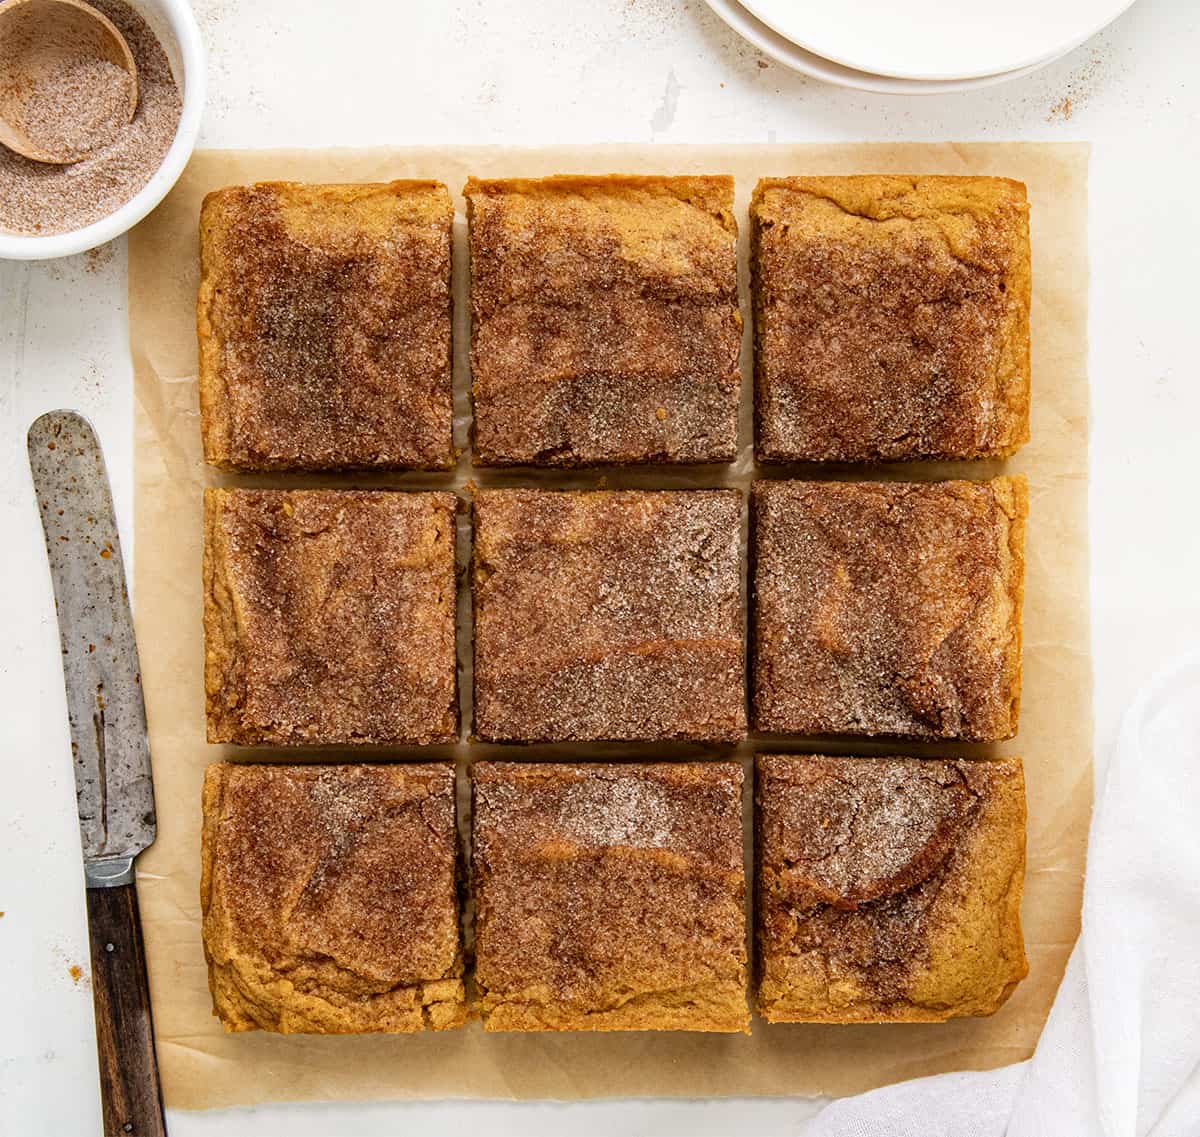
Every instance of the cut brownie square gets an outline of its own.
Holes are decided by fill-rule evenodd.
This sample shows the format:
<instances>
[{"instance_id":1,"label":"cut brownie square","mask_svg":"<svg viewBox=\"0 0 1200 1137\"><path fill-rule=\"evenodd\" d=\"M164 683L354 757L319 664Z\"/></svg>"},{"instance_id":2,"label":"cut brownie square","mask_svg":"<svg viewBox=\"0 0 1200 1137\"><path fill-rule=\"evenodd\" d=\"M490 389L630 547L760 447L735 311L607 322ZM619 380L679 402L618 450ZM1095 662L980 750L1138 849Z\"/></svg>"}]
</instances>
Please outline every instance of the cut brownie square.
<instances>
[{"instance_id":1,"label":"cut brownie square","mask_svg":"<svg viewBox=\"0 0 1200 1137\"><path fill-rule=\"evenodd\" d=\"M759 757L756 791L756 1010L770 1022L929 1022L996 1012L1028 972L1019 917L1025 860L1025 802L1022 763L1014 759L994 762L897 758L763 757Z\"/></svg>"},{"instance_id":2,"label":"cut brownie square","mask_svg":"<svg viewBox=\"0 0 1200 1137\"><path fill-rule=\"evenodd\" d=\"M562 466L653 462L674 463L726 462L736 457L742 326L738 305L733 183L730 177L559 177L536 180L469 180L465 189L470 221L474 446L478 464Z\"/></svg>"},{"instance_id":3,"label":"cut brownie square","mask_svg":"<svg viewBox=\"0 0 1200 1137\"><path fill-rule=\"evenodd\" d=\"M460 1026L466 1018L457 888L458 853L453 766L447 763L430 765L277 766L218 764L208 767L204 781L201 891L203 936L215 1013L229 1031L261 1030L285 1033L407 1032Z\"/></svg>"},{"instance_id":4,"label":"cut brownie square","mask_svg":"<svg viewBox=\"0 0 1200 1137\"><path fill-rule=\"evenodd\" d=\"M753 532L754 726L761 731L806 734L830 733L980 740L1006 739L1016 733L1020 690L1020 653L1027 495L1024 479L1003 477L987 482L952 481L937 483L756 482L752 494Z\"/></svg>"},{"instance_id":5,"label":"cut brownie square","mask_svg":"<svg viewBox=\"0 0 1200 1137\"><path fill-rule=\"evenodd\" d=\"M294 491L211 489L205 493L205 622L208 737L210 742L293 744L422 744L454 741L457 736L455 530L456 499L453 494L318 490Z\"/></svg>"},{"instance_id":6,"label":"cut brownie square","mask_svg":"<svg viewBox=\"0 0 1200 1137\"><path fill-rule=\"evenodd\" d=\"M748 1032L741 797L742 771L738 764L583 765L484 763L473 769L473 874L476 908L476 975L480 1011L487 1030L675 1030Z\"/></svg>"},{"instance_id":7,"label":"cut brownie square","mask_svg":"<svg viewBox=\"0 0 1200 1137\"><path fill-rule=\"evenodd\" d=\"M1009 455L1029 439L1029 364L1030 252L1026 186L1003 178L854 176L765 179L756 187L751 208L756 357L757 454L760 461L872 461L926 458L973 459Z\"/></svg>"},{"instance_id":8,"label":"cut brownie square","mask_svg":"<svg viewBox=\"0 0 1200 1137\"><path fill-rule=\"evenodd\" d=\"M745 733L743 641L740 601L740 494L733 490L560 492L523 489L480 490L475 501L474 601L475 605L474 707L476 736L494 742L685 739L734 741Z\"/></svg>"},{"instance_id":9,"label":"cut brownie square","mask_svg":"<svg viewBox=\"0 0 1200 1137\"><path fill-rule=\"evenodd\" d=\"M201 214L201 281L198 304L201 421L206 461L231 470L448 467L453 463L452 428L450 255L453 209L446 187L436 182L402 181L370 185L314 185L271 183L223 189L207 195Z\"/></svg>"}]
</instances>

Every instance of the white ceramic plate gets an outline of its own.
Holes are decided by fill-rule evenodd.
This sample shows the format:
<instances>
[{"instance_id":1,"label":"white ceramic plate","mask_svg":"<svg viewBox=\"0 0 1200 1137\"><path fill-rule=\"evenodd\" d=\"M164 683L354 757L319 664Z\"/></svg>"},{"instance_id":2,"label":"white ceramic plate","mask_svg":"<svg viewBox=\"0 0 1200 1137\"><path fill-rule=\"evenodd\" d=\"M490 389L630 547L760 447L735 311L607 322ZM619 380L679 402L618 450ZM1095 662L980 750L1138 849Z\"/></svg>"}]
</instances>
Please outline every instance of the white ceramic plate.
<instances>
[{"instance_id":1,"label":"white ceramic plate","mask_svg":"<svg viewBox=\"0 0 1200 1137\"><path fill-rule=\"evenodd\" d=\"M965 0L787 0L741 0L748 11L785 38L804 49L846 67L882 76L927 81L985 77L1013 71L1057 56L1096 33L1128 8L1132 0Z\"/></svg>"},{"instance_id":2,"label":"white ceramic plate","mask_svg":"<svg viewBox=\"0 0 1200 1137\"><path fill-rule=\"evenodd\" d=\"M755 17L737 0L707 0L709 7L733 30L776 61L792 69L836 85L887 94L936 94L987 87L1028 74L1051 62L1059 56L1052 56L1015 71L970 79L948 80L910 80L872 74L855 70L831 61L795 45ZM1064 54L1076 45L1072 44L1058 54Z\"/></svg>"}]
</instances>

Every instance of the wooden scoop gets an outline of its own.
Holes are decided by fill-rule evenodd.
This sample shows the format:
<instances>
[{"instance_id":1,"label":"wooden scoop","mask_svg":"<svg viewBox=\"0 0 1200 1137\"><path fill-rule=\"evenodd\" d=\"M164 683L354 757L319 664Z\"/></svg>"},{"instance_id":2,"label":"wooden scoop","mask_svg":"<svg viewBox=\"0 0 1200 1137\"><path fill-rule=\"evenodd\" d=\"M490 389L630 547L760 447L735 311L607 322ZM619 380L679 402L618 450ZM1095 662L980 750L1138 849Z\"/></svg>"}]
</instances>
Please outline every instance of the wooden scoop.
<instances>
[{"instance_id":1,"label":"wooden scoop","mask_svg":"<svg viewBox=\"0 0 1200 1137\"><path fill-rule=\"evenodd\" d=\"M112 141L118 131L132 119L137 105L137 68L126 39L106 16L82 0L0 0L0 143L26 157L43 163L64 164L75 162ZM60 129L64 110L50 105L73 74L85 76L80 65L102 65L106 63L121 68L128 77L128 97L114 108L110 100L86 98L76 99L78 113L69 123L70 130Z\"/></svg>"}]
</instances>

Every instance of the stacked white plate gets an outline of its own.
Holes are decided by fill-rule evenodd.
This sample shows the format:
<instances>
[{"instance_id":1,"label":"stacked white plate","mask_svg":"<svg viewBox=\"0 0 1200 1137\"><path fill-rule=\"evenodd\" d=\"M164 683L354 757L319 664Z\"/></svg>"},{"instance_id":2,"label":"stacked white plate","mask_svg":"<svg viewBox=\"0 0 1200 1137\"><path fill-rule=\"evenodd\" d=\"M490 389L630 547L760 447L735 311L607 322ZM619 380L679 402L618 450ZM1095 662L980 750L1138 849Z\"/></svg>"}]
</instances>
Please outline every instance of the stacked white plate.
<instances>
[{"instance_id":1,"label":"stacked white plate","mask_svg":"<svg viewBox=\"0 0 1200 1137\"><path fill-rule=\"evenodd\" d=\"M712 9L733 29L773 59L796 70L836 84L880 92L930 94L988 86L1025 75L1057 59L1095 34L1127 9L1134 0L903 0L706 0Z\"/></svg>"}]
</instances>

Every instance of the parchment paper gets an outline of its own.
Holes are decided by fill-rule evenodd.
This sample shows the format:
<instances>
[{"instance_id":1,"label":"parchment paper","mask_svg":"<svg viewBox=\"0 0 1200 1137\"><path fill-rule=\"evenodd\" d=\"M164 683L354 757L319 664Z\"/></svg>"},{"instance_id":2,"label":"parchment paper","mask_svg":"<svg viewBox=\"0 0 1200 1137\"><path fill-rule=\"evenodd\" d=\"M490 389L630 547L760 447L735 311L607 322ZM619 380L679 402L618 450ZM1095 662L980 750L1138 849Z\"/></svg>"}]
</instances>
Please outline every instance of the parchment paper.
<instances>
[{"instance_id":1,"label":"parchment paper","mask_svg":"<svg viewBox=\"0 0 1200 1137\"><path fill-rule=\"evenodd\" d=\"M136 378L135 541L136 612L159 815L159 840L139 861L139 887L165 1098L170 1107L201 1108L284 1099L686 1096L848 1094L914 1076L960 1068L985 1068L1025 1058L1033 1049L1077 933L1092 776L1087 579L1086 145L856 145L839 146L606 147L523 150L464 148L377 151L198 153L165 203L131 235L129 253L131 339ZM204 765L227 756L262 759L264 753L205 745L200 569L202 486L220 479L204 468L200 457L194 320L198 212L203 193L223 185L267 179L364 181L427 176L445 181L457 197L467 176L541 175L560 172L733 173L737 180L742 276L746 279L746 202L758 176L797 173L989 173L1025 180L1033 203L1033 442L1007 463L893 467L891 477L989 476L1003 470L1026 473L1030 481L1023 701L1019 738L1001 747L819 744L752 739L735 752L747 760L755 749L1019 755L1025 759L1029 794L1029 860L1023 913L1031 974L995 1017L933 1025L767 1025L756 1019L752 1037L667 1033L485 1035L477 1023L455 1032L407 1036L314 1037L224 1033L211 1012L199 927L200 789ZM731 469L609 471L548 479L571 485L746 485L755 472L750 458L748 341L743 353L742 459ZM466 230L459 196L455 240L455 371L458 443L466 444ZM454 474L292 479L291 484L389 484L409 486L521 483L520 473L471 471L465 455ZM465 742L421 751L369 751L368 758L454 756L461 766L501 749L467 745L471 662L459 643ZM684 757L695 746L587 747L586 754ZM506 757L578 755L578 748L508 748ZM275 750L270 760L306 760L323 755ZM290 484L279 477L253 479L254 484ZM459 552L465 563L468 535L460 531Z\"/></svg>"}]
</instances>

